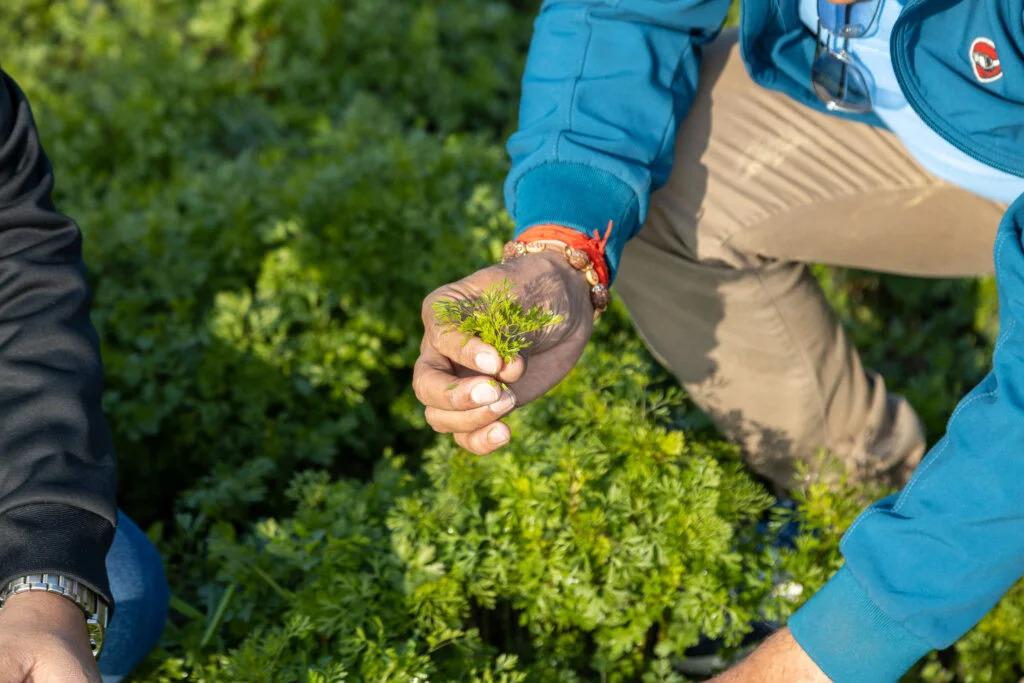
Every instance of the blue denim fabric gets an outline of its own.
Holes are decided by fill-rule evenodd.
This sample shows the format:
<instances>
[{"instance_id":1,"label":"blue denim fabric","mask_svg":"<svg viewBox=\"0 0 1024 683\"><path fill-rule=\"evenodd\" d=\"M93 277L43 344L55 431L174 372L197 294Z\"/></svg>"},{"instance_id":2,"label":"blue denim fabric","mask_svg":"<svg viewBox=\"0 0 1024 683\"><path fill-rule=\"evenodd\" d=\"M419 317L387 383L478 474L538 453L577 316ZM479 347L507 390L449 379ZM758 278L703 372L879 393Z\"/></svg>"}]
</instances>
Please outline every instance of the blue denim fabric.
<instances>
[{"instance_id":1,"label":"blue denim fabric","mask_svg":"<svg viewBox=\"0 0 1024 683\"><path fill-rule=\"evenodd\" d=\"M168 615L170 593L159 553L139 527L119 510L117 531L106 561L113 597L116 605L114 616L107 630L105 646L98 661L105 683L117 683L135 667L158 642Z\"/></svg>"}]
</instances>

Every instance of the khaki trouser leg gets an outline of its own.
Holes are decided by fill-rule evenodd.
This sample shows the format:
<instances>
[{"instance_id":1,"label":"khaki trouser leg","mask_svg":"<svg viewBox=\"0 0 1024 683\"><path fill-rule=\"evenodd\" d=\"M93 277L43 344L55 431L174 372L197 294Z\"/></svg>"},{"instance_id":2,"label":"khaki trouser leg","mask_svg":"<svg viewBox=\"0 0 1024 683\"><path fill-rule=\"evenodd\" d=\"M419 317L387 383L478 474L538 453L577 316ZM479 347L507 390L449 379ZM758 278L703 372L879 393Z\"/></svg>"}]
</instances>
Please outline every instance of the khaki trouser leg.
<instances>
[{"instance_id":1,"label":"khaki trouser leg","mask_svg":"<svg viewBox=\"0 0 1024 683\"><path fill-rule=\"evenodd\" d=\"M866 369L804 263L814 262L922 276L964 276L990 272L993 237L1004 208L933 177L908 156L893 134L820 114L754 84L743 69L734 33L728 32L706 50L699 96L680 130L672 179L653 196L649 218L640 234L627 246L616 285L649 347L724 432L742 446L752 467L782 487L791 486L800 460L813 468L823 447L839 458L854 479L899 477L925 453L924 436L918 418L904 398L887 393L883 378Z\"/></svg>"}]
</instances>

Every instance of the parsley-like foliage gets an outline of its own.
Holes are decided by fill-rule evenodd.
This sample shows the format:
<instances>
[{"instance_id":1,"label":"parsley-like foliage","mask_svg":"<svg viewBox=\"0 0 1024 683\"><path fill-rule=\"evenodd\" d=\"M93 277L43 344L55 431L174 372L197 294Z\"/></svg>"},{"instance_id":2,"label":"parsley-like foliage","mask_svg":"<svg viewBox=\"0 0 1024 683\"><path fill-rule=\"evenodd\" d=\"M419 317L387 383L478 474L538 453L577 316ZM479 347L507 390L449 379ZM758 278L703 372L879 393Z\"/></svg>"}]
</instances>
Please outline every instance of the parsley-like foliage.
<instances>
[{"instance_id":1,"label":"parsley-like foliage","mask_svg":"<svg viewBox=\"0 0 1024 683\"><path fill-rule=\"evenodd\" d=\"M467 339L476 336L496 349L506 362L511 362L517 354L532 345L532 334L563 321L562 316L546 310L540 306L524 308L513 291L513 283L506 279L489 286L479 297L468 299L441 299L433 304L434 314L441 325L461 332Z\"/></svg>"}]
</instances>

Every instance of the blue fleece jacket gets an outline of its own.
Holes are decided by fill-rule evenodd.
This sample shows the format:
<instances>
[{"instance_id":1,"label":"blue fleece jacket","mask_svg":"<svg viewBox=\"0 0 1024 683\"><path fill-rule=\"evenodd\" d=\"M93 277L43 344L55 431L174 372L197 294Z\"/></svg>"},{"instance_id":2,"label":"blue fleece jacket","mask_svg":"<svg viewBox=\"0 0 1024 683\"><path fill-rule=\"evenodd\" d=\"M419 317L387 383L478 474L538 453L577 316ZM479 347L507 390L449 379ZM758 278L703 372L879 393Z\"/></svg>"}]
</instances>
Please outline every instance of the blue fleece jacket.
<instances>
[{"instance_id":1,"label":"blue fleece jacket","mask_svg":"<svg viewBox=\"0 0 1024 683\"><path fill-rule=\"evenodd\" d=\"M1003 330L991 374L959 404L946 433L901 493L876 503L849 529L841 543L846 565L789 622L802 648L838 683L894 681L928 650L948 646L974 625L1024 572L1024 329L1024 215L1023 197L1012 204L1002 223L994 254ZM714 38L724 19L730 0L546 0L539 15L524 77L519 129L508 142L513 164L506 186L506 201L520 232L539 223L558 223L588 232L616 221L608 256L614 273L624 243L637 232L646 215L649 195L669 176L676 128L687 112L696 91L701 46ZM954 146L992 167L1024 178L1024 0L908 0L893 28L891 49L894 71L908 102L926 124ZM818 110L824 109L808 86L815 39L799 19L798 0L745 0L741 7L740 38L742 55L754 80ZM873 125L882 125L874 115L839 115Z\"/></svg>"}]
</instances>

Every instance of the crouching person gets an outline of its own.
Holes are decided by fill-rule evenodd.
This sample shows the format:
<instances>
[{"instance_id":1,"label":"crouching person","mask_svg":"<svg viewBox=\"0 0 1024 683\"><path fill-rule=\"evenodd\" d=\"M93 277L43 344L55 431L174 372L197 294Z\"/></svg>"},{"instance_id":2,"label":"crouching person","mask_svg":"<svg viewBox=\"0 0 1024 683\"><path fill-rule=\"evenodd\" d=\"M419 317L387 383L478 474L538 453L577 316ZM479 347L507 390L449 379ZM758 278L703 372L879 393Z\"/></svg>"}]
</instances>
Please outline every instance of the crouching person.
<instances>
[{"instance_id":1,"label":"crouching person","mask_svg":"<svg viewBox=\"0 0 1024 683\"><path fill-rule=\"evenodd\" d=\"M720 31L730 0L544 0L521 84L520 127L508 142L512 163L505 200L518 228L503 261L436 290L424 307L425 334L413 381L428 423L477 455L491 453L514 437L502 418L551 389L578 361L613 280L647 345L726 435L741 446L751 468L784 490L829 473L814 468L821 447L838 457L853 480L906 485L899 495L878 501L849 528L841 544L845 565L778 633L722 680L732 683L895 682L922 656L955 643L1024 575L1024 346L1018 319L1024 317L1024 39L1021 0L900 3L892 0L743 0L739 31ZM996 272L1002 333L991 374L952 413L947 434L929 451L914 408L865 365L807 266L811 262L912 275L946 277ZM437 323L430 304L439 297L463 299L506 277L517 285L524 306L538 305L562 317L524 356L507 363L479 338L464 342Z\"/></svg>"},{"instance_id":2,"label":"crouching person","mask_svg":"<svg viewBox=\"0 0 1024 683\"><path fill-rule=\"evenodd\" d=\"M111 441L101 409L102 373L98 340L89 318L89 294L81 252L81 234L73 221L57 212L51 200L53 172L40 144L26 97L6 74L0 72L0 683L77 683L121 680L156 643L167 615L168 593L159 554L138 527L117 511L115 500L116 469Z\"/></svg>"}]
</instances>

